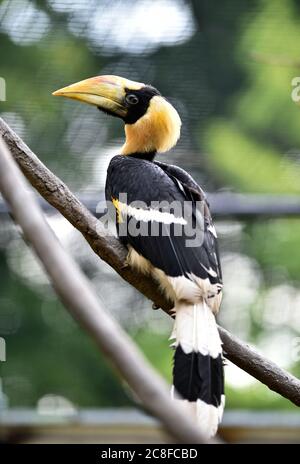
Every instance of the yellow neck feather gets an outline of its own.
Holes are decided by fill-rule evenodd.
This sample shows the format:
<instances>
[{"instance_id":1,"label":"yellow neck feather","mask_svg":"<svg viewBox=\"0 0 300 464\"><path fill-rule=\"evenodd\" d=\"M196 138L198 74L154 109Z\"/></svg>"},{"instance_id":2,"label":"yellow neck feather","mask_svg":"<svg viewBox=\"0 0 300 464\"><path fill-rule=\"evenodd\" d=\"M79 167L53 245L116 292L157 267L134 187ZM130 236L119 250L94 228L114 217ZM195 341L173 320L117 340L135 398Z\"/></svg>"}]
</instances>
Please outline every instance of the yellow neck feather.
<instances>
[{"instance_id":1,"label":"yellow neck feather","mask_svg":"<svg viewBox=\"0 0 300 464\"><path fill-rule=\"evenodd\" d=\"M180 135L181 120L177 112L173 106L162 97L158 96L154 96L151 100L146 114L133 124L125 124L126 141L122 149L121 153L125 155L136 153L142 153L155 151L162 152L167 151L173 147L179 139Z\"/></svg>"}]
</instances>

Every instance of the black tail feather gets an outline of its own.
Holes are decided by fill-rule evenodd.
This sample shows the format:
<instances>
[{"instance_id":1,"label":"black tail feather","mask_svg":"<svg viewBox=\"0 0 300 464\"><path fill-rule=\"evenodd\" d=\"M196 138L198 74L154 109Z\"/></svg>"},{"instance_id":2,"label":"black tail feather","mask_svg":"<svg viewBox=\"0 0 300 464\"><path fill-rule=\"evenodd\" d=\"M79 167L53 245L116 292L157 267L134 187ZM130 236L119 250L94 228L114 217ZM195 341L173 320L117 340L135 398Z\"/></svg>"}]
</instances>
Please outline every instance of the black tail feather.
<instances>
[{"instance_id":1,"label":"black tail feather","mask_svg":"<svg viewBox=\"0 0 300 464\"><path fill-rule=\"evenodd\" d=\"M223 359L221 353L216 359L208 355L204 355L199 352L193 352L186 354L183 350L180 344L176 348L174 356L173 379L173 384L175 389L183 399L194 402L199 399L210 405L217 407L221 404L221 399L224 394L224 384Z\"/></svg>"}]
</instances>

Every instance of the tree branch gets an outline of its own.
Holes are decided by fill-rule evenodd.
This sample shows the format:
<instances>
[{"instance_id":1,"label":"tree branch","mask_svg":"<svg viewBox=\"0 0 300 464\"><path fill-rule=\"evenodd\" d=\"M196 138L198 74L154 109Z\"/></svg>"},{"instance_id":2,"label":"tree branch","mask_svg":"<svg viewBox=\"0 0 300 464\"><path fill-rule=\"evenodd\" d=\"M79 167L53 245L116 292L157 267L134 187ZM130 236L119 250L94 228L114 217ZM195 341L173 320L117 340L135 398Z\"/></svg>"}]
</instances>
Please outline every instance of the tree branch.
<instances>
[{"instance_id":1,"label":"tree branch","mask_svg":"<svg viewBox=\"0 0 300 464\"><path fill-rule=\"evenodd\" d=\"M126 251L117 238L107 236L102 225L77 199L63 182L50 171L0 117L0 133L9 147L11 152L24 174L36 190L70 222L74 227L80 231L96 254L111 266L127 281L158 306L169 314L172 304L160 293L157 283L151 278L140 274L125 265ZM224 353L227 358L274 391L286 398L300 407L300 380L280 368L260 354L255 350L219 326L219 330L223 343Z\"/></svg>"},{"instance_id":2,"label":"tree branch","mask_svg":"<svg viewBox=\"0 0 300 464\"><path fill-rule=\"evenodd\" d=\"M62 247L47 223L25 180L9 152L2 139L0 139L0 191L10 206L15 219L22 229L25 237L32 246L44 267L58 295L71 314L87 331L128 383L148 410L159 419L166 429L177 442L186 443L203 443L207 442L195 425L192 417L185 412L179 404L171 399L168 386L150 365L131 339L109 315L101 305L88 280L73 260ZM211 439L211 443L219 441Z\"/></svg>"},{"instance_id":3,"label":"tree branch","mask_svg":"<svg viewBox=\"0 0 300 464\"><path fill-rule=\"evenodd\" d=\"M297 406L300 406L300 382L297 378L281 368L258 352L255 348L243 342L223 328L219 327L219 330L223 344L224 353L226 358L267 386L270 389L288 399Z\"/></svg>"}]
</instances>

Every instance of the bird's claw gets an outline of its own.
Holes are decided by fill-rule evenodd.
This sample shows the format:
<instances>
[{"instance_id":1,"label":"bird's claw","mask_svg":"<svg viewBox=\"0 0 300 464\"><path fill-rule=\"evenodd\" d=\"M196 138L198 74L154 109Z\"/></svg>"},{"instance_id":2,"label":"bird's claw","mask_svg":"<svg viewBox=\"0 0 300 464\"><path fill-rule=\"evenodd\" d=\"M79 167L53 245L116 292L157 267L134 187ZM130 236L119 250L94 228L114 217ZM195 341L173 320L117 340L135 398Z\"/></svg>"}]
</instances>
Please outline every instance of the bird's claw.
<instances>
[{"instance_id":1,"label":"bird's claw","mask_svg":"<svg viewBox=\"0 0 300 464\"><path fill-rule=\"evenodd\" d=\"M121 269L123 270L128 268L130 266L128 262L127 263L126 259L122 265Z\"/></svg>"}]
</instances>

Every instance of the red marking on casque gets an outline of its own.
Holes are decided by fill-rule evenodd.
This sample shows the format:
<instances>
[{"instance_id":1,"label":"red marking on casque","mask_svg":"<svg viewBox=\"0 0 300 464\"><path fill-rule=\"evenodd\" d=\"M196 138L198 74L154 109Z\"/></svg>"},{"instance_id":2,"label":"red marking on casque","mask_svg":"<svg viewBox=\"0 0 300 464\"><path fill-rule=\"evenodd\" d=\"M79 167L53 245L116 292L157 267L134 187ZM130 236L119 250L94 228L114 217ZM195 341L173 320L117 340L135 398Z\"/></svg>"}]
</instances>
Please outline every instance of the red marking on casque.
<instances>
[{"instance_id":1,"label":"red marking on casque","mask_svg":"<svg viewBox=\"0 0 300 464\"><path fill-rule=\"evenodd\" d=\"M96 79L94 80L100 83L105 83L115 86L119 85L111 79L113 78L110 78L110 76L98 76L94 78L91 79Z\"/></svg>"}]
</instances>

